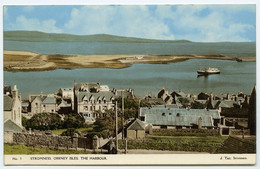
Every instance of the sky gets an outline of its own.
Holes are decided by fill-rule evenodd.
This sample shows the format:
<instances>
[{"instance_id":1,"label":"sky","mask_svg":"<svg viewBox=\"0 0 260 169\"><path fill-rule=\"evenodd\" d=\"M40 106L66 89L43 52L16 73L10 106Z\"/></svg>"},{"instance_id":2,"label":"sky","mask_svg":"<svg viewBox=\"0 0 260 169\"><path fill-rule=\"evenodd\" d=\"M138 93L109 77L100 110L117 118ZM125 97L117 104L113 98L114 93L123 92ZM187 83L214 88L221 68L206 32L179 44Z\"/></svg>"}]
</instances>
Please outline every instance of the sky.
<instances>
[{"instance_id":1,"label":"sky","mask_svg":"<svg viewBox=\"0 0 260 169\"><path fill-rule=\"evenodd\" d=\"M92 6L87 6L4 6L4 31L17 30L28 30L39 31L49 33L64 33L80 35L105 34L153 39L174 40L190 40L196 42L223 42L227 41L238 42L256 42L256 9L255 5L142 5L106 5Z\"/></svg>"}]
</instances>

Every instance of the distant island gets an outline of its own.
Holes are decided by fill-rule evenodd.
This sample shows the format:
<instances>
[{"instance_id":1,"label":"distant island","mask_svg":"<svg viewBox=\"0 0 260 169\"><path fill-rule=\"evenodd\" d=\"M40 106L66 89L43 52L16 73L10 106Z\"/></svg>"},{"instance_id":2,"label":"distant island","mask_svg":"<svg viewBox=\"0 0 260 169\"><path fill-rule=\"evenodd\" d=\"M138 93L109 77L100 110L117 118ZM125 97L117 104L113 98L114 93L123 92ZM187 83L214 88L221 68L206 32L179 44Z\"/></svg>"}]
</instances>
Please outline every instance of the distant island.
<instances>
[{"instance_id":1,"label":"distant island","mask_svg":"<svg viewBox=\"0 0 260 169\"><path fill-rule=\"evenodd\" d=\"M63 34L47 33L36 31L4 31L4 41L17 41L38 42L110 42L131 43L191 43L191 41L187 40L164 40L148 39L132 37L128 37L111 35L107 34L87 35L81 35Z\"/></svg>"},{"instance_id":2,"label":"distant island","mask_svg":"<svg viewBox=\"0 0 260 169\"><path fill-rule=\"evenodd\" d=\"M40 71L60 69L90 68L113 68L117 69L121 68L125 68L137 63L160 64L164 64L183 61L190 59L213 59L226 60L237 61L238 58L231 57L220 55L158 55L65 55L55 54L49 55L24 51L4 51L4 70L17 72L24 71ZM257 59L254 57L246 57L244 58L240 57L239 61L254 61Z\"/></svg>"}]
</instances>

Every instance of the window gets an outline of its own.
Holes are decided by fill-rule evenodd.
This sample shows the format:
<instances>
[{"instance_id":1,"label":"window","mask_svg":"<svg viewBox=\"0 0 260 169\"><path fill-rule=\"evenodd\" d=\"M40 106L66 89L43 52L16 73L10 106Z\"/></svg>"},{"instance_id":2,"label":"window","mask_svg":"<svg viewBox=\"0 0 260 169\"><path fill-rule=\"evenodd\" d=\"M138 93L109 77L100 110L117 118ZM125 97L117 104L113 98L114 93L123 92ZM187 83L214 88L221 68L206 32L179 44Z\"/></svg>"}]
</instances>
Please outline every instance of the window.
<instances>
[{"instance_id":1,"label":"window","mask_svg":"<svg viewBox=\"0 0 260 169\"><path fill-rule=\"evenodd\" d=\"M106 100L104 100L105 105L106 104Z\"/></svg>"},{"instance_id":2,"label":"window","mask_svg":"<svg viewBox=\"0 0 260 169\"><path fill-rule=\"evenodd\" d=\"M14 109L14 121L16 121L16 111Z\"/></svg>"},{"instance_id":3,"label":"window","mask_svg":"<svg viewBox=\"0 0 260 169\"><path fill-rule=\"evenodd\" d=\"M181 115L178 113L175 115L178 117Z\"/></svg>"},{"instance_id":4,"label":"window","mask_svg":"<svg viewBox=\"0 0 260 169\"><path fill-rule=\"evenodd\" d=\"M99 104L101 104L101 100L99 100Z\"/></svg>"},{"instance_id":5,"label":"window","mask_svg":"<svg viewBox=\"0 0 260 169\"><path fill-rule=\"evenodd\" d=\"M88 106L84 106L84 109L87 110L88 110Z\"/></svg>"},{"instance_id":6,"label":"window","mask_svg":"<svg viewBox=\"0 0 260 169\"><path fill-rule=\"evenodd\" d=\"M38 107L38 103L35 103L35 107Z\"/></svg>"},{"instance_id":7,"label":"window","mask_svg":"<svg viewBox=\"0 0 260 169\"><path fill-rule=\"evenodd\" d=\"M165 116L165 113L163 111L162 116Z\"/></svg>"},{"instance_id":8,"label":"window","mask_svg":"<svg viewBox=\"0 0 260 169\"><path fill-rule=\"evenodd\" d=\"M99 106L99 110L103 109L101 108L103 107Z\"/></svg>"}]
</instances>

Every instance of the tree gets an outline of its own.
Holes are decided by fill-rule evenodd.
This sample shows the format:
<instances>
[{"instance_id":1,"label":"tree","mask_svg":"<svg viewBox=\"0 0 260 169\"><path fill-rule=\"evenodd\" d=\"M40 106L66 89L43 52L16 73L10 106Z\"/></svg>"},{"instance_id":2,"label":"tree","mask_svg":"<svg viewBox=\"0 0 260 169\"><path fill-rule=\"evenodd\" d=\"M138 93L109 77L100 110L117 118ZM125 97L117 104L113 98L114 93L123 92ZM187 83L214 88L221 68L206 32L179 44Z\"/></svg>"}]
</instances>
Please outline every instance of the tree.
<instances>
[{"instance_id":1,"label":"tree","mask_svg":"<svg viewBox=\"0 0 260 169\"><path fill-rule=\"evenodd\" d=\"M127 119L134 118L138 116L139 100L140 99L124 98L124 118ZM142 100L140 100L140 107L148 107L151 105ZM117 101L118 103L118 108L121 109L122 107L122 98L119 97Z\"/></svg>"},{"instance_id":2,"label":"tree","mask_svg":"<svg viewBox=\"0 0 260 169\"><path fill-rule=\"evenodd\" d=\"M66 115L64 119L63 126L63 128L76 128L85 127L85 122L84 118L80 116L77 114L68 114L70 115Z\"/></svg>"},{"instance_id":3,"label":"tree","mask_svg":"<svg viewBox=\"0 0 260 169\"><path fill-rule=\"evenodd\" d=\"M58 114L52 113L38 113L40 114L35 114L32 118L27 121L24 118L24 122L26 125L26 129L30 129L28 128L39 130L52 130L62 128L62 122L61 118Z\"/></svg>"},{"instance_id":4,"label":"tree","mask_svg":"<svg viewBox=\"0 0 260 169\"><path fill-rule=\"evenodd\" d=\"M94 133L95 134L89 132L88 135L101 135L103 137L115 136L115 112L112 110L106 110L105 114L107 115L104 117L99 117L97 118L95 123L93 124L95 125L94 129ZM122 123L120 115L118 115L118 131L122 130L121 121Z\"/></svg>"},{"instance_id":5,"label":"tree","mask_svg":"<svg viewBox=\"0 0 260 169\"><path fill-rule=\"evenodd\" d=\"M196 102L191 103L191 108L194 109L204 109L206 106L199 102L195 101Z\"/></svg>"},{"instance_id":6,"label":"tree","mask_svg":"<svg viewBox=\"0 0 260 169\"><path fill-rule=\"evenodd\" d=\"M22 126L26 128L27 128L28 124L28 119L23 116L22 117Z\"/></svg>"},{"instance_id":7,"label":"tree","mask_svg":"<svg viewBox=\"0 0 260 169\"><path fill-rule=\"evenodd\" d=\"M60 135L62 136L70 136L70 137L74 136L75 132L76 133L79 135L81 134L74 128L69 128Z\"/></svg>"}]
</instances>

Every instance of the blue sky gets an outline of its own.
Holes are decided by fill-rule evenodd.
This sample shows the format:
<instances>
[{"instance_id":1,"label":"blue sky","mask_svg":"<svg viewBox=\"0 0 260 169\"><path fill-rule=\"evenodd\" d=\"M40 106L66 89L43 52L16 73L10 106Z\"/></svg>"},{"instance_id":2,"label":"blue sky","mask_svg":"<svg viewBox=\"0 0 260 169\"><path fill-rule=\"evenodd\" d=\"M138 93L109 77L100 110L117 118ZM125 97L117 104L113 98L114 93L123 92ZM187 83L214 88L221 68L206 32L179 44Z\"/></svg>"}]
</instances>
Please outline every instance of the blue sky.
<instances>
[{"instance_id":1,"label":"blue sky","mask_svg":"<svg viewBox=\"0 0 260 169\"><path fill-rule=\"evenodd\" d=\"M198 42L216 42L231 41L235 42L252 41L256 41L256 12L255 5L173 5L169 6L165 5L153 6L146 5L130 6L106 5L108 6L4 6L4 31L11 30L32 30L53 33L65 33L81 35L100 34L110 34L122 36L147 38L154 39L167 39L174 40L185 39Z\"/></svg>"}]
</instances>

